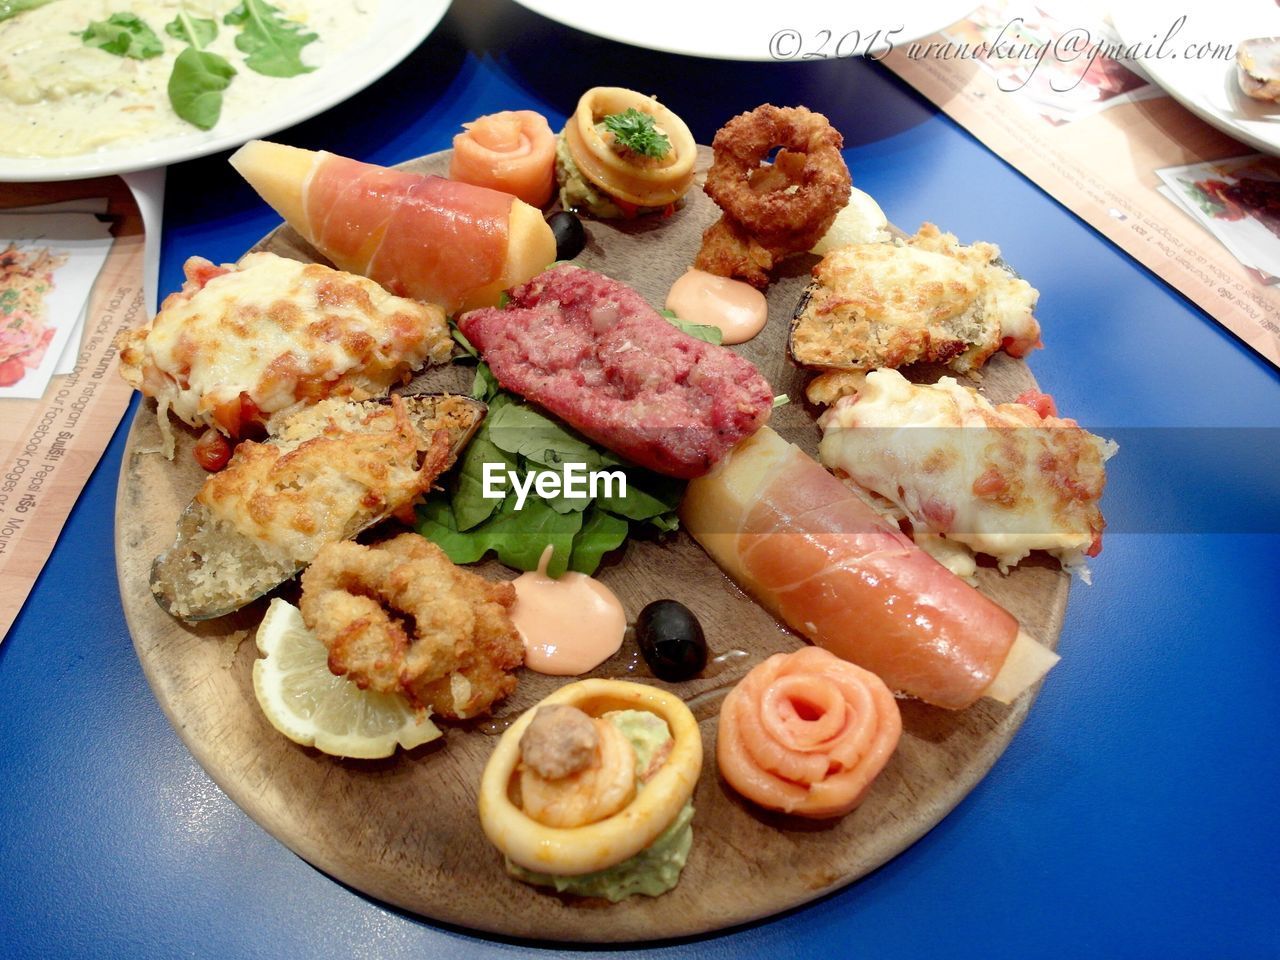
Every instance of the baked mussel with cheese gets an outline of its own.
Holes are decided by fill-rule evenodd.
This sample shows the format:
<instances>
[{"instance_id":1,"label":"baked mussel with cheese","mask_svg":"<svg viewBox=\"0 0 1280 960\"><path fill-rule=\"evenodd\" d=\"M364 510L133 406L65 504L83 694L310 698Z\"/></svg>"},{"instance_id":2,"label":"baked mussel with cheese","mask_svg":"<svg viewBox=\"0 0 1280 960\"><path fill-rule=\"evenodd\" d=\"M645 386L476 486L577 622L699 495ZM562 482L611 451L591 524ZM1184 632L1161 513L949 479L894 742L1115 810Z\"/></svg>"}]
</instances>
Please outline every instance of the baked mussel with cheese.
<instances>
[{"instance_id":1,"label":"baked mussel with cheese","mask_svg":"<svg viewBox=\"0 0 1280 960\"><path fill-rule=\"evenodd\" d=\"M691 846L693 809L690 800L701 769L702 743L696 720L680 698L651 686L618 680L588 679L564 686L524 713L502 736L483 773L478 812L486 836L504 855L508 873L522 881L584 896L621 900L636 894L659 895L675 887Z\"/></svg>"},{"instance_id":2,"label":"baked mussel with cheese","mask_svg":"<svg viewBox=\"0 0 1280 960\"><path fill-rule=\"evenodd\" d=\"M306 567L326 544L347 540L391 515L407 512L449 466L477 428L486 411L485 405L464 396L422 395L351 403L332 398L271 423L272 436L264 442L243 441L223 471L209 475L189 507L179 516L176 541L151 567L151 590L161 606L173 615L188 621L211 619L239 609Z\"/></svg>"},{"instance_id":3,"label":"baked mussel with cheese","mask_svg":"<svg viewBox=\"0 0 1280 960\"><path fill-rule=\"evenodd\" d=\"M189 426L212 428L235 440L248 428L331 396L358 401L381 396L425 364L447 362L453 347L442 308L392 295L372 280L315 263L304 263L265 252L249 253L237 263L218 266L201 257L190 257L183 266L186 280L181 290L167 297L152 322L120 335L121 375L131 386L156 400L166 456L172 457L173 439L167 414L170 410Z\"/></svg>"},{"instance_id":4,"label":"baked mussel with cheese","mask_svg":"<svg viewBox=\"0 0 1280 960\"><path fill-rule=\"evenodd\" d=\"M796 310L789 337L789 349L794 359L804 366L842 370L894 368L918 362L944 363L960 374L974 374L998 349L1020 358L1040 345L1040 328L1034 314L1039 292L1007 269L996 246L989 243L960 244L955 236L927 223L912 237L890 241L854 243L829 251L813 269L814 282Z\"/></svg>"}]
</instances>

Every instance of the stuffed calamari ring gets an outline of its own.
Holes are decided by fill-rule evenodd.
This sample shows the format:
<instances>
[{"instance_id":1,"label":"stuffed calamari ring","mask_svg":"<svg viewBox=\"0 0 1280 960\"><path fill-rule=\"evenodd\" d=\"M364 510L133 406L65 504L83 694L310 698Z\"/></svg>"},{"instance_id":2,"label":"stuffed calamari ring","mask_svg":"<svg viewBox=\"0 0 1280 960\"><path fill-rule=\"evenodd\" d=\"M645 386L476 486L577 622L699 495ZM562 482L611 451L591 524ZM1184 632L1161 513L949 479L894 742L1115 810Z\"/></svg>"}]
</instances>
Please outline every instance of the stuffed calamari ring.
<instances>
[{"instance_id":1,"label":"stuffed calamari ring","mask_svg":"<svg viewBox=\"0 0 1280 960\"><path fill-rule=\"evenodd\" d=\"M818 647L807 647L790 654L776 654L752 669L726 697L720 716L717 746L718 765L724 778L739 794L767 808L812 818L841 816L856 808L893 753L901 735L901 715L892 693L879 677Z\"/></svg>"},{"instance_id":2,"label":"stuffed calamari ring","mask_svg":"<svg viewBox=\"0 0 1280 960\"><path fill-rule=\"evenodd\" d=\"M565 141L575 165L585 179L609 196L637 207L650 208L663 207L681 199L693 183L696 143L687 125L675 114L652 98L624 88L598 87L589 90L581 97L575 112L564 128ZM661 156L644 156L615 146L615 137L599 128L606 117L625 113L630 108L652 117L657 128L670 141L670 148Z\"/></svg>"},{"instance_id":3,"label":"stuffed calamari ring","mask_svg":"<svg viewBox=\"0 0 1280 960\"><path fill-rule=\"evenodd\" d=\"M485 834L513 863L528 870L563 876L588 874L620 864L647 848L673 823L691 796L701 770L702 744L697 722L685 704L676 696L654 687L624 681L591 679L565 685L526 712L503 734L484 771L479 792L479 815ZM540 707L574 706L593 719L610 712L632 710L652 713L665 722L672 738L670 753L626 804L602 818L579 826L554 827L533 818L511 798L522 764L521 741Z\"/></svg>"}]
</instances>

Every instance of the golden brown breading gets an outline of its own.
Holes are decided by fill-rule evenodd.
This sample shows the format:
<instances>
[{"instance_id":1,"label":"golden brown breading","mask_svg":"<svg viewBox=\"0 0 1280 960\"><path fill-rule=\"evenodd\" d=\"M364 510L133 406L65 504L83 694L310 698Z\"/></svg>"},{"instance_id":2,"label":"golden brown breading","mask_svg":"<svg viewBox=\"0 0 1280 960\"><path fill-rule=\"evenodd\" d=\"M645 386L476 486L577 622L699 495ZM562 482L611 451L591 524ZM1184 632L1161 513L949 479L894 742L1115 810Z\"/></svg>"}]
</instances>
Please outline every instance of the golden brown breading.
<instances>
[{"instance_id":1,"label":"golden brown breading","mask_svg":"<svg viewBox=\"0 0 1280 960\"><path fill-rule=\"evenodd\" d=\"M331 421L320 435L299 442L241 443L226 469L209 477L195 499L217 520L261 546L264 554L278 555L300 564L310 561L322 544L352 537L369 522L415 500L451 462L450 438L446 430L434 431L419 467L418 455L425 443L407 414L403 399L394 396L392 404L360 415L360 423ZM343 405L335 400L329 408L337 416Z\"/></svg>"},{"instance_id":2,"label":"golden brown breading","mask_svg":"<svg viewBox=\"0 0 1280 960\"><path fill-rule=\"evenodd\" d=\"M775 261L773 253L756 241L732 220L723 216L704 232L701 246L694 263L695 268L715 275L740 279L760 289L766 289L770 281L767 271L773 268Z\"/></svg>"},{"instance_id":3,"label":"golden brown breading","mask_svg":"<svg viewBox=\"0 0 1280 960\"><path fill-rule=\"evenodd\" d=\"M705 232L695 266L710 273L742 279L763 290L770 283L766 272L789 255L805 252L820 240L851 196L851 178L840 152L844 141L825 116L801 107L789 108L766 104L733 118L714 136L714 161L707 175L705 191L724 212L722 219ZM773 147L780 147L772 162L766 162Z\"/></svg>"},{"instance_id":4,"label":"golden brown breading","mask_svg":"<svg viewBox=\"0 0 1280 960\"><path fill-rule=\"evenodd\" d=\"M346 676L363 689L403 694L441 716L465 718L481 714L516 688L513 670L523 662L523 644L508 614L516 595L510 582L494 583L454 565L439 547L416 534L407 533L370 548L349 542L326 545L303 576L300 608L305 621L328 648L330 671Z\"/></svg>"}]
</instances>

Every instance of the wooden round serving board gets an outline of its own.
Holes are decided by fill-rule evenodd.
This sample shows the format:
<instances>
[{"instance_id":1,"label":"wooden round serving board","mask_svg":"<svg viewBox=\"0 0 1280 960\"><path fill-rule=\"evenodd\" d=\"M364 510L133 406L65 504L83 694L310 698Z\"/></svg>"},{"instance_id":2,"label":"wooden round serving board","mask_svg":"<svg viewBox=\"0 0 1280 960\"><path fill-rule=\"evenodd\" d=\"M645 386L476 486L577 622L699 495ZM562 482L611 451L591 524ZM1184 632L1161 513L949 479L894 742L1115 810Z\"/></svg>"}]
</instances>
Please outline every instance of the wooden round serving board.
<instances>
[{"instance_id":1,"label":"wooden round serving board","mask_svg":"<svg viewBox=\"0 0 1280 960\"><path fill-rule=\"evenodd\" d=\"M771 915L850 883L900 852L942 819L987 771L1009 742L1034 699L1034 690L1009 707L985 700L958 714L904 700L901 746L861 806L843 819L816 823L760 811L731 792L719 777L714 760L717 716L722 695L760 659L804 644L735 587L690 537L681 532L664 541L633 540L607 562L598 576L617 593L631 618L650 600L672 597L700 616L713 655L738 650L694 681L669 686L647 676L631 642L593 675L626 676L672 689L688 701L701 722L706 760L695 795L694 845L678 888L658 899L639 896L617 904L550 893L507 878L497 851L484 839L476 814L477 785L502 718L517 715L565 681L522 671L518 692L497 710L498 721L446 725L442 740L382 761L347 761L294 745L271 727L256 704L251 681L255 630L265 610L265 599L221 620L188 626L162 612L147 586L150 564L173 539L176 518L204 480L190 453L195 434L181 428L174 462L144 451L160 445L154 403L141 405L131 429L118 490L116 525L117 561L123 604L139 659L160 704L191 751L220 787L254 819L308 862L362 892L432 919L518 937L592 942L649 940L703 933ZM586 221L589 243L577 262L628 283L660 307L671 284L692 262L703 230L719 213L698 187L671 218L619 223ZM813 257L796 257L769 290L770 324L754 341L738 347L792 403L774 410L773 427L813 454L819 436L812 411L802 401L806 376L789 362L784 348L789 318L807 283ZM1005 577L985 567L979 573L981 589L1016 615L1028 633L1055 647L1068 592L1068 578L1053 565L1031 561ZM1035 383L1024 364L997 353L980 386L994 400L1008 400ZM255 247L302 259L322 259L288 227L281 227ZM409 389L468 389L472 368L430 370ZM407 163L409 169L444 173L447 153ZM488 577L509 578L515 573L491 561L478 568ZM296 600L296 585L285 585L282 594ZM931 380L939 371L916 371Z\"/></svg>"}]
</instances>

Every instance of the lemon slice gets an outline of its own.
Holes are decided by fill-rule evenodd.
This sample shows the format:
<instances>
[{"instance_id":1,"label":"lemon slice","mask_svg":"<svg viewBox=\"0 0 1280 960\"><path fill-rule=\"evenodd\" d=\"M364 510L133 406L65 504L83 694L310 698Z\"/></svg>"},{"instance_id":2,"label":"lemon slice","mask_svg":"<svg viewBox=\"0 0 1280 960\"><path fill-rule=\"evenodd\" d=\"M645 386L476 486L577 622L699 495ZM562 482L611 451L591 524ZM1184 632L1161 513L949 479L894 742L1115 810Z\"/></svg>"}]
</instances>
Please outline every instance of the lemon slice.
<instances>
[{"instance_id":1,"label":"lemon slice","mask_svg":"<svg viewBox=\"0 0 1280 960\"><path fill-rule=\"evenodd\" d=\"M346 678L330 673L326 648L306 626L298 608L279 598L272 600L256 635L257 648L265 656L254 663L253 676L255 695L269 722L280 732L295 742L337 756L372 759L390 756L398 746L408 750L442 736L425 712L419 713L401 696L362 690Z\"/></svg>"}]
</instances>

